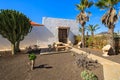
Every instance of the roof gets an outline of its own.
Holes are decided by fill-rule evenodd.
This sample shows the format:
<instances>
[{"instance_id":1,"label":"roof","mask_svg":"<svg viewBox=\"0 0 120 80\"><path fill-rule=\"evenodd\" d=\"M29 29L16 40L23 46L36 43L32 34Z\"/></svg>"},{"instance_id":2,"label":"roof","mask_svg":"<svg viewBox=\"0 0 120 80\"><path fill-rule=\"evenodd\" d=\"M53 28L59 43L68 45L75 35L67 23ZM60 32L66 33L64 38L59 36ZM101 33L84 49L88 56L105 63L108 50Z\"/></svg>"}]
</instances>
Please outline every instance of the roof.
<instances>
[{"instance_id":1,"label":"roof","mask_svg":"<svg viewBox=\"0 0 120 80\"><path fill-rule=\"evenodd\" d=\"M39 24L35 22L30 21L32 22L29 23L33 26L45 26L43 24Z\"/></svg>"}]
</instances>

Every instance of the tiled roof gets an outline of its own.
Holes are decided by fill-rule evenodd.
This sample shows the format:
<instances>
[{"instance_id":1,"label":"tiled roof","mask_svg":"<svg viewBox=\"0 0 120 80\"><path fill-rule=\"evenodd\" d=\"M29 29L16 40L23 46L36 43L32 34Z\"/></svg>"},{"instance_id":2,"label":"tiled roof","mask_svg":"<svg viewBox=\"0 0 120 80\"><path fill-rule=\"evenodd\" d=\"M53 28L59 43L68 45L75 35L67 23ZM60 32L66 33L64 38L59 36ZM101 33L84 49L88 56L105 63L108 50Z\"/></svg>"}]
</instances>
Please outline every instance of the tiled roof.
<instances>
[{"instance_id":1,"label":"tiled roof","mask_svg":"<svg viewBox=\"0 0 120 80\"><path fill-rule=\"evenodd\" d=\"M30 21L32 22L29 23L33 26L45 26L43 24L39 24L35 22Z\"/></svg>"}]
</instances>

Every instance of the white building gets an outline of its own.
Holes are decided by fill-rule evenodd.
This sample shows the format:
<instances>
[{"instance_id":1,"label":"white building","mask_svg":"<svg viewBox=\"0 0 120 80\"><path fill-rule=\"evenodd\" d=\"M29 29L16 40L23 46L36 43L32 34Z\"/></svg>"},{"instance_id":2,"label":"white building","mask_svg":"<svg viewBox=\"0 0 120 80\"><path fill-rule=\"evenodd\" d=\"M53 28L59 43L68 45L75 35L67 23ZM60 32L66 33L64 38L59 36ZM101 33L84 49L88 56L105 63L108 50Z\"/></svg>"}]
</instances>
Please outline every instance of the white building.
<instances>
[{"instance_id":1,"label":"white building","mask_svg":"<svg viewBox=\"0 0 120 80\"><path fill-rule=\"evenodd\" d=\"M32 31L30 31L32 32L28 34L22 42L21 40L20 47L23 48L24 48L31 45L36 45L36 44L40 46L47 46L49 44L53 44L54 42L58 42L58 41L66 43L70 40L73 44L74 42L74 35L78 35L79 33L78 22L77 24L76 20L66 19L53 18L47 17L43 17L42 20L42 24L45 26L37 27L33 27ZM11 48L10 46L10 42L7 39L3 38L0 36L0 50L7 50Z\"/></svg>"}]
</instances>

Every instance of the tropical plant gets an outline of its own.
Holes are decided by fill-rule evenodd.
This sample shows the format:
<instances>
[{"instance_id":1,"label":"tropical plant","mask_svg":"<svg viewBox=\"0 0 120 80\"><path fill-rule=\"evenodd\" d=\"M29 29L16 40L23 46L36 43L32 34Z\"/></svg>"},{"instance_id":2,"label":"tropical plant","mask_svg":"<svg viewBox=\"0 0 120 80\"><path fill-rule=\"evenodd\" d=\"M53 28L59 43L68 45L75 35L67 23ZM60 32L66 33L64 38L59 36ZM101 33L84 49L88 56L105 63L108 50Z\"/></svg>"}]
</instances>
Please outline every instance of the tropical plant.
<instances>
[{"instance_id":1,"label":"tropical plant","mask_svg":"<svg viewBox=\"0 0 120 80\"><path fill-rule=\"evenodd\" d=\"M34 68L36 56L34 53L32 53L28 55L29 61L30 59L30 65L32 71Z\"/></svg>"},{"instance_id":2,"label":"tropical plant","mask_svg":"<svg viewBox=\"0 0 120 80\"><path fill-rule=\"evenodd\" d=\"M87 45L92 48L93 48L93 38L90 36L87 41Z\"/></svg>"},{"instance_id":3,"label":"tropical plant","mask_svg":"<svg viewBox=\"0 0 120 80\"><path fill-rule=\"evenodd\" d=\"M91 37L89 38L92 38L91 44L92 42L92 48L93 46L94 36L94 32L101 27L98 27L98 24L94 25L89 24L89 27L88 25L87 30L91 32Z\"/></svg>"},{"instance_id":4,"label":"tropical plant","mask_svg":"<svg viewBox=\"0 0 120 80\"><path fill-rule=\"evenodd\" d=\"M22 41L27 34L31 31L32 27L30 23L30 19L25 16L24 14L19 12L15 10L0 10L0 34L5 38L10 41L12 48L11 46L12 50L11 48L13 56L16 52L17 51L19 50L19 45L21 40Z\"/></svg>"},{"instance_id":5,"label":"tropical plant","mask_svg":"<svg viewBox=\"0 0 120 80\"><path fill-rule=\"evenodd\" d=\"M95 36L94 39L93 44L94 42L94 48L101 49L103 48L103 46L107 45L107 36L103 35L99 36Z\"/></svg>"},{"instance_id":6,"label":"tropical plant","mask_svg":"<svg viewBox=\"0 0 120 80\"><path fill-rule=\"evenodd\" d=\"M89 24L89 27L88 25L87 30L91 32L92 37L94 37L94 32L101 27L98 27L98 24L94 25Z\"/></svg>"},{"instance_id":7,"label":"tropical plant","mask_svg":"<svg viewBox=\"0 0 120 80\"><path fill-rule=\"evenodd\" d=\"M87 0L80 0L80 4L76 4L77 9L81 11L80 14L77 15L77 22L81 24L82 28L81 26L82 30L82 38L81 43L82 41L82 47L86 46L85 45L84 34L84 27L86 23L89 19L89 14L90 13L86 14L85 9L90 7L94 4L93 3L91 0L90 2Z\"/></svg>"},{"instance_id":8,"label":"tropical plant","mask_svg":"<svg viewBox=\"0 0 120 80\"><path fill-rule=\"evenodd\" d=\"M115 52L114 39L114 33L115 23L117 22L118 18L118 14L116 14L116 12L115 5L119 3L120 1L120 0L100 0L96 3L97 4L95 5L101 9L109 9L102 17L101 19L103 24L107 27L108 27L108 34L109 32L108 40L108 44L110 44L111 45L114 52Z\"/></svg>"},{"instance_id":9,"label":"tropical plant","mask_svg":"<svg viewBox=\"0 0 120 80\"><path fill-rule=\"evenodd\" d=\"M98 77L92 72L85 70L81 72L81 77L85 80L98 80Z\"/></svg>"},{"instance_id":10,"label":"tropical plant","mask_svg":"<svg viewBox=\"0 0 120 80\"><path fill-rule=\"evenodd\" d=\"M81 35L82 33L82 27L79 27L79 31ZM84 33L87 28L87 26L84 27Z\"/></svg>"},{"instance_id":11,"label":"tropical plant","mask_svg":"<svg viewBox=\"0 0 120 80\"><path fill-rule=\"evenodd\" d=\"M96 67L96 65L98 62L99 61L88 58L88 54L84 54L82 53L78 56L76 56L76 65L79 67L84 69L85 70L91 70Z\"/></svg>"},{"instance_id":12,"label":"tropical plant","mask_svg":"<svg viewBox=\"0 0 120 80\"><path fill-rule=\"evenodd\" d=\"M81 41L81 36L80 35L76 35L75 37L74 35L75 43L75 44L79 44L77 43Z\"/></svg>"},{"instance_id":13,"label":"tropical plant","mask_svg":"<svg viewBox=\"0 0 120 80\"><path fill-rule=\"evenodd\" d=\"M31 60L35 60L36 59L36 55L33 53L32 53L28 55L30 61Z\"/></svg>"}]
</instances>

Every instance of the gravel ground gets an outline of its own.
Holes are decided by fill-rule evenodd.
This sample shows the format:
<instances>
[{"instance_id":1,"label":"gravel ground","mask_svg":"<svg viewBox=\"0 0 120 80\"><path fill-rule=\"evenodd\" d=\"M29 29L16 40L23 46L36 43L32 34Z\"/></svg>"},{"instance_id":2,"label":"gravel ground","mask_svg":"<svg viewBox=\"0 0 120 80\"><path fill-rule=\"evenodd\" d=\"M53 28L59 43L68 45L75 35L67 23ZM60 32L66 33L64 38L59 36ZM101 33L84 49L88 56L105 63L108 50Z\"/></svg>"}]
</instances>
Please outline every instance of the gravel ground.
<instances>
[{"instance_id":1,"label":"gravel ground","mask_svg":"<svg viewBox=\"0 0 120 80\"><path fill-rule=\"evenodd\" d=\"M4 55L2 54L1 53L0 60L0 80L82 80L80 74L82 70L83 72L83 69L77 67L75 63L75 56L71 55L71 52L66 52L68 53L64 53L52 54L51 53L47 55L43 55L37 54L37 57L35 65L35 69L32 71L30 70L30 66L28 64L29 60L28 59L28 54L17 54L13 56L12 56L9 54L5 53ZM92 70L97 76L98 76L99 80L104 80L103 75L103 69L102 65L98 64L97 65L98 67Z\"/></svg>"}]
</instances>

